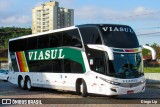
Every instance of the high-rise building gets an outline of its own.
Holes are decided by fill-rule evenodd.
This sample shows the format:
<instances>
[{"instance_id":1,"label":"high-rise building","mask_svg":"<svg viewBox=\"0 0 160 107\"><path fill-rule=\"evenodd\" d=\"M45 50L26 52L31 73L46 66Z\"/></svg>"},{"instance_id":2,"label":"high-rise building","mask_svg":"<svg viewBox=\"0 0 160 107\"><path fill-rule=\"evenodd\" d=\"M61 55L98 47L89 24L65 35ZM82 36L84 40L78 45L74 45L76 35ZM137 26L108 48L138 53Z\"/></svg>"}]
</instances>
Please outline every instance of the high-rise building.
<instances>
[{"instance_id":1,"label":"high-rise building","mask_svg":"<svg viewBox=\"0 0 160 107\"><path fill-rule=\"evenodd\" d=\"M47 2L43 4L32 9L32 32L33 34L47 31L60 28L66 27L74 25L74 10L72 9L68 9L61 7L59 7L59 3L55 1L49 1L51 2Z\"/></svg>"}]
</instances>

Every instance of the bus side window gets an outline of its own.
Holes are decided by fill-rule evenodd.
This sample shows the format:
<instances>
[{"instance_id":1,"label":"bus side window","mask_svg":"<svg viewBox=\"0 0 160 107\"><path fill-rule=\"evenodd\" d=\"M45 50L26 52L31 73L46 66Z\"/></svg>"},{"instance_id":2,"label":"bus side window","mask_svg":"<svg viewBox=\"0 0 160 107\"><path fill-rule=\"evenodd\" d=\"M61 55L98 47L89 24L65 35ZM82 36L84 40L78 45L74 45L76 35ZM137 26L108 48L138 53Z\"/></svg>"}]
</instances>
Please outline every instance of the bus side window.
<instances>
[{"instance_id":1,"label":"bus side window","mask_svg":"<svg viewBox=\"0 0 160 107\"><path fill-rule=\"evenodd\" d=\"M20 39L18 40L12 41L9 43L10 47L9 47L11 52L14 52L27 50L27 39ZM17 46L18 46L18 47L17 48Z\"/></svg>"},{"instance_id":2,"label":"bus side window","mask_svg":"<svg viewBox=\"0 0 160 107\"><path fill-rule=\"evenodd\" d=\"M65 59L64 62L64 72L67 73L83 73L84 72L83 69L82 65L79 63L75 61Z\"/></svg>"},{"instance_id":3,"label":"bus side window","mask_svg":"<svg viewBox=\"0 0 160 107\"><path fill-rule=\"evenodd\" d=\"M37 49L37 37L30 37L32 38L28 38L28 50L32 50Z\"/></svg>"},{"instance_id":4,"label":"bus side window","mask_svg":"<svg viewBox=\"0 0 160 107\"><path fill-rule=\"evenodd\" d=\"M102 44L102 43L99 31L98 30L96 27L81 27L83 28L79 28L83 39L84 44Z\"/></svg>"},{"instance_id":5,"label":"bus side window","mask_svg":"<svg viewBox=\"0 0 160 107\"><path fill-rule=\"evenodd\" d=\"M65 58L64 63L64 72L67 73L71 73L71 61L70 60L66 60Z\"/></svg>"},{"instance_id":6,"label":"bus side window","mask_svg":"<svg viewBox=\"0 0 160 107\"><path fill-rule=\"evenodd\" d=\"M49 44L50 49L51 48L54 47L58 47L62 46L62 33L53 33L55 34L50 34L50 38L48 39L50 39Z\"/></svg>"},{"instance_id":7,"label":"bus side window","mask_svg":"<svg viewBox=\"0 0 160 107\"><path fill-rule=\"evenodd\" d=\"M38 39L38 49L48 48L49 46L49 34L47 35L39 36Z\"/></svg>"},{"instance_id":8,"label":"bus side window","mask_svg":"<svg viewBox=\"0 0 160 107\"><path fill-rule=\"evenodd\" d=\"M30 61L28 63L30 73L31 72L39 72L39 61Z\"/></svg>"},{"instance_id":9,"label":"bus side window","mask_svg":"<svg viewBox=\"0 0 160 107\"><path fill-rule=\"evenodd\" d=\"M91 60L94 62L91 63L90 61L90 66L92 70L98 73L105 74L106 69L107 71L106 66L106 62L105 58L101 57L97 57L89 59L91 62Z\"/></svg>"},{"instance_id":10,"label":"bus side window","mask_svg":"<svg viewBox=\"0 0 160 107\"><path fill-rule=\"evenodd\" d=\"M19 40L18 41L18 48L19 46L18 51L22 51L27 50L27 39L21 39Z\"/></svg>"},{"instance_id":11,"label":"bus side window","mask_svg":"<svg viewBox=\"0 0 160 107\"><path fill-rule=\"evenodd\" d=\"M61 59L55 59L53 60L52 61L52 72L55 73L62 73L63 60Z\"/></svg>"},{"instance_id":12,"label":"bus side window","mask_svg":"<svg viewBox=\"0 0 160 107\"><path fill-rule=\"evenodd\" d=\"M82 48L82 45L79 33L77 29L71 29L73 30L68 30L63 32L63 46L70 46Z\"/></svg>"},{"instance_id":13,"label":"bus side window","mask_svg":"<svg viewBox=\"0 0 160 107\"><path fill-rule=\"evenodd\" d=\"M84 73L84 71L82 65L80 63L72 61L71 64L71 72L74 73Z\"/></svg>"},{"instance_id":14,"label":"bus side window","mask_svg":"<svg viewBox=\"0 0 160 107\"><path fill-rule=\"evenodd\" d=\"M13 41L10 41L9 44L9 51L12 52L16 52L17 50L16 46L18 45L17 42L17 40Z\"/></svg>"},{"instance_id":15,"label":"bus side window","mask_svg":"<svg viewBox=\"0 0 160 107\"><path fill-rule=\"evenodd\" d=\"M108 69L107 62L109 60L106 59L107 55L104 51L100 51L88 48L86 48L87 52L88 54L89 52L88 56L87 54L88 60L90 67L91 70L97 72L97 73L106 74Z\"/></svg>"}]
</instances>

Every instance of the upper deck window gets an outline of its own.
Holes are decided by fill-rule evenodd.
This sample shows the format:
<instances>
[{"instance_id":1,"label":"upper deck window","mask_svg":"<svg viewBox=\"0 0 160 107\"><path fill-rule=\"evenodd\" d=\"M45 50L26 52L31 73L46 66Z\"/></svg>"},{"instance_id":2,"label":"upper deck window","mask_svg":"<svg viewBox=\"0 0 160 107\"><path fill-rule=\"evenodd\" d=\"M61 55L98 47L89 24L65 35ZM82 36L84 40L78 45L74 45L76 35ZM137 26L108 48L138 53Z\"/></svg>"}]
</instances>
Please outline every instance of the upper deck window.
<instances>
[{"instance_id":1,"label":"upper deck window","mask_svg":"<svg viewBox=\"0 0 160 107\"><path fill-rule=\"evenodd\" d=\"M83 39L84 44L102 44L102 43L98 29L95 27L81 27L83 28L79 28Z\"/></svg>"},{"instance_id":2,"label":"upper deck window","mask_svg":"<svg viewBox=\"0 0 160 107\"><path fill-rule=\"evenodd\" d=\"M77 29L71 29L73 30L68 30L63 32L63 46L68 46L82 48L82 45L79 33Z\"/></svg>"}]
</instances>

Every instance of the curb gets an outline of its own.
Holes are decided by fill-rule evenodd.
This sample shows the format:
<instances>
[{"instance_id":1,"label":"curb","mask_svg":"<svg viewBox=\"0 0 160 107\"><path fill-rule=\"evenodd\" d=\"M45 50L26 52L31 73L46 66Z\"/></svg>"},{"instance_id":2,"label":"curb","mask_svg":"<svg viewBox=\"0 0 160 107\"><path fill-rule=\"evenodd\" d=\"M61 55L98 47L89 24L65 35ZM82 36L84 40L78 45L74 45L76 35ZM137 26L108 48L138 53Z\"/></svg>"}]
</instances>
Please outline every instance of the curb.
<instances>
[{"instance_id":1,"label":"curb","mask_svg":"<svg viewBox=\"0 0 160 107\"><path fill-rule=\"evenodd\" d=\"M158 84L146 84L146 87L155 88L156 88L160 89L160 83Z\"/></svg>"}]
</instances>

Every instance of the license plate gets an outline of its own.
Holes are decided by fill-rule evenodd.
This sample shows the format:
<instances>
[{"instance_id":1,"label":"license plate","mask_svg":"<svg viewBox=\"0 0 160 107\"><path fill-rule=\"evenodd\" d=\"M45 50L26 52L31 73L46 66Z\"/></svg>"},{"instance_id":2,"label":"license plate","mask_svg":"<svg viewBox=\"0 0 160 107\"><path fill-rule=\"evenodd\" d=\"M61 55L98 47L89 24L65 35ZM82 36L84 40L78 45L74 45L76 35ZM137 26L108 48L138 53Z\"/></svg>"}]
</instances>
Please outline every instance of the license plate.
<instances>
[{"instance_id":1,"label":"license plate","mask_svg":"<svg viewBox=\"0 0 160 107\"><path fill-rule=\"evenodd\" d=\"M129 90L128 92L127 90L127 94L131 94L135 92L133 90Z\"/></svg>"}]
</instances>

